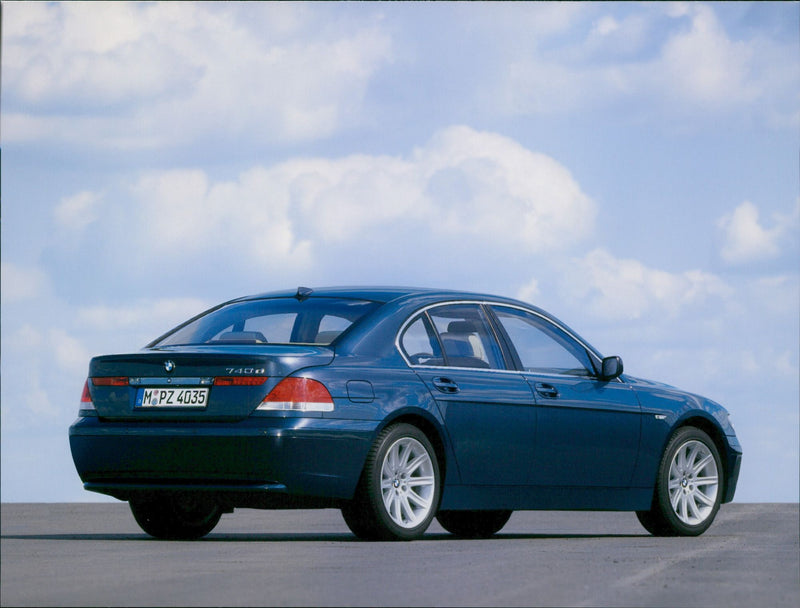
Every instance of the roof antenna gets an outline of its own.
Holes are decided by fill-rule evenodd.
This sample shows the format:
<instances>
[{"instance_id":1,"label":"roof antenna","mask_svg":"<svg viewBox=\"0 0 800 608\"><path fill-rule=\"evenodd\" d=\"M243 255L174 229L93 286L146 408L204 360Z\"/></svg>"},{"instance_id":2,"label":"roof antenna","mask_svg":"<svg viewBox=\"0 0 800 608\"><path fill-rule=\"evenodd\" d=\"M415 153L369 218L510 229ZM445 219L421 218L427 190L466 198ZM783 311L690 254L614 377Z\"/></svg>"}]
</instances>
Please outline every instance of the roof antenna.
<instances>
[{"instance_id":1,"label":"roof antenna","mask_svg":"<svg viewBox=\"0 0 800 608\"><path fill-rule=\"evenodd\" d=\"M306 287L300 286L297 290L295 297L301 302L308 298L312 293L313 289Z\"/></svg>"}]
</instances>

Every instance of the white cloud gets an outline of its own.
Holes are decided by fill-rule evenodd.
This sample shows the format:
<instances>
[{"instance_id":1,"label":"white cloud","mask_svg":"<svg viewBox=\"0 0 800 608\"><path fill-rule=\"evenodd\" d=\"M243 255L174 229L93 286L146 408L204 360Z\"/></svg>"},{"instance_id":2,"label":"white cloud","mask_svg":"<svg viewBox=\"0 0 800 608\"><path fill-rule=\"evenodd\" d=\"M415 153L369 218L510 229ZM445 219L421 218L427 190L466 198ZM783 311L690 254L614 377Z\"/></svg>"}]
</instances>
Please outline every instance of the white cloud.
<instances>
[{"instance_id":1,"label":"white cloud","mask_svg":"<svg viewBox=\"0 0 800 608\"><path fill-rule=\"evenodd\" d=\"M418 47L396 49L396 24L378 10L332 12L300 3L108 3L12 3L5 9L3 134L6 142L57 140L109 148L142 149L184 145L219 138L228 144L271 145L329 137L349 127L371 125L386 107L381 77L393 63L410 61ZM485 69L473 90L479 105L496 117L498 111L516 114L568 112L614 105L643 112L669 115L748 108L779 128L798 125L797 90L800 78L797 62L783 61L794 49L776 40L726 30L714 5L691 4L684 7L639 5L623 10L609 4L513 3L488 9L479 6L453 7L449 26L480 40L492 40L492 52L478 56L466 50L465 60ZM453 39L453 30L442 32L442 37ZM422 78L420 66L409 65ZM425 57L425 66L437 60Z\"/></svg>"},{"instance_id":2,"label":"white cloud","mask_svg":"<svg viewBox=\"0 0 800 608\"><path fill-rule=\"evenodd\" d=\"M306 140L330 135L348 124L361 121L360 108L368 82L377 69L390 59L392 42L380 26L369 22L321 25L302 5L280 6L257 3L228 8L225 4L169 3L62 3L35 6L27 3L6 7L4 39L4 134L7 142L47 137L98 145L142 147L186 143L211 132L234 141L248 138L263 142ZM305 14L306 19L291 19L292 12Z\"/></svg>"},{"instance_id":3,"label":"white cloud","mask_svg":"<svg viewBox=\"0 0 800 608\"><path fill-rule=\"evenodd\" d=\"M616 19L613 16L607 15L600 18L595 24L591 33L601 36L606 36L619 30L620 26Z\"/></svg>"},{"instance_id":4,"label":"white cloud","mask_svg":"<svg viewBox=\"0 0 800 608\"><path fill-rule=\"evenodd\" d=\"M443 128L408 157L354 155L336 159L315 158L290 160L270 167L255 167L240 174L235 181L214 182L201 170L170 171L143 175L135 189L136 204L122 210L138 257L149 260L157 258L184 260L194 265L235 264L235 270L306 270L329 252L331 246L352 246L365 236L403 229L416 233L415 242L471 243L475 247L483 246L531 253L564 250L585 238L593 231L596 207L565 168L547 156L529 151L509 138L464 127Z\"/></svg>"},{"instance_id":5,"label":"white cloud","mask_svg":"<svg viewBox=\"0 0 800 608\"><path fill-rule=\"evenodd\" d=\"M281 183L280 169L273 171L255 167L241 174L236 182L212 183L202 170L170 171L146 175L139 180L135 190L138 200L131 223L133 242L143 244L136 252L149 258L170 252L182 259L193 259L197 264L198 256L207 255L221 259L235 259L239 269L261 268L279 263L289 263L296 268L306 267L310 262L309 244L296 238L288 213L288 198L279 194L285 191L285 183Z\"/></svg>"},{"instance_id":6,"label":"white cloud","mask_svg":"<svg viewBox=\"0 0 800 608\"><path fill-rule=\"evenodd\" d=\"M793 215L774 214L773 219L773 226L769 228L764 227L759 219L759 208L749 201L744 201L730 214L724 216L718 220L718 226L723 233L724 241L721 248L720 254L725 261L734 264L744 263L777 257L780 252L780 244L785 235L796 230L797 212Z\"/></svg>"},{"instance_id":7,"label":"white cloud","mask_svg":"<svg viewBox=\"0 0 800 608\"><path fill-rule=\"evenodd\" d=\"M520 300L530 303L535 303L541 293L537 279L531 278L528 282L519 289L516 297Z\"/></svg>"},{"instance_id":8,"label":"white cloud","mask_svg":"<svg viewBox=\"0 0 800 608\"><path fill-rule=\"evenodd\" d=\"M652 86L668 98L676 98L696 105L713 107L728 106L732 104L753 102L760 96L760 89L752 72L755 44L731 40L718 20L711 5L694 4L684 8L690 14L691 26L688 31L681 31L672 36L664 46L659 60L650 73L653 78Z\"/></svg>"},{"instance_id":9,"label":"white cloud","mask_svg":"<svg viewBox=\"0 0 800 608\"><path fill-rule=\"evenodd\" d=\"M561 283L561 289L566 298L586 306L594 315L607 320L633 320L656 314L664 314L674 318L686 308L714 298L726 298L733 291L720 277L698 270L692 270L680 273L673 273L648 267L636 260L616 258L604 249L595 249L582 258L574 259L565 270Z\"/></svg>"},{"instance_id":10,"label":"white cloud","mask_svg":"<svg viewBox=\"0 0 800 608\"><path fill-rule=\"evenodd\" d=\"M8 10L4 60L9 86L20 99L34 108L51 108L58 102L69 102L72 106L100 110L105 106L122 103L133 104L190 84L196 67L177 45L158 39L156 21L161 13L157 5L100 2L91 4L79 3L56 4L39 7L18 6ZM187 17L191 20L192 7L187 7ZM162 22L161 26L175 25Z\"/></svg>"},{"instance_id":11,"label":"white cloud","mask_svg":"<svg viewBox=\"0 0 800 608\"><path fill-rule=\"evenodd\" d=\"M98 219L98 208L102 202L102 195L89 191L82 191L74 195L65 198L54 208L54 216L58 225L71 231L80 232L90 224Z\"/></svg>"},{"instance_id":12,"label":"white cloud","mask_svg":"<svg viewBox=\"0 0 800 608\"><path fill-rule=\"evenodd\" d=\"M567 169L548 156L532 152L510 139L496 134L475 131L467 127L453 127L438 133L424 149L415 151L414 159L426 182L425 188L433 206L435 225L445 230L479 239L489 237L494 242L504 241L529 252L539 252L567 247L585 238L593 229L596 210L594 203L584 194Z\"/></svg>"},{"instance_id":13,"label":"white cloud","mask_svg":"<svg viewBox=\"0 0 800 608\"><path fill-rule=\"evenodd\" d=\"M498 99L503 100L506 110L515 114L574 112L606 105L635 105L637 117L644 112L653 113L661 120L679 113L686 117L702 114L749 108L775 127L797 126L797 87L800 82L798 63L781 59L794 53L794 47L759 36L740 37L725 28L718 18L713 5L694 3L678 6L668 3L663 5L640 5L621 18L606 5L598 5L605 13L594 17L592 24L574 23L570 29L571 35L544 39L522 54L515 43L506 50L509 56L499 87Z\"/></svg>"},{"instance_id":14,"label":"white cloud","mask_svg":"<svg viewBox=\"0 0 800 608\"><path fill-rule=\"evenodd\" d=\"M81 341L60 328L54 328L49 330L48 335L48 347L51 351L58 366L64 370L78 376L86 371L91 354Z\"/></svg>"},{"instance_id":15,"label":"white cloud","mask_svg":"<svg viewBox=\"0 0 800 608\"><path fill-rule=\"evenodd\" d=\"M474 238L476 242L505 242L531 252L564 248L584 238L593 228L595 207L564 167L545 155L533 153L507 137L458 126L440 130L426 145L416 148L410 158L353 156L337 160L308 160L292 161L273 169L272 191L289 207L297 204L305 224L313 227L313 240L340 241L352 238L361 232L394 222L414 222L421 232L431 231L445 236Z\"/></svg>"},{"instance_id":16,"label":"white cloud","mask_svg":"<svg viewBox=\"0 0 800 608\"><path fill-rule=\"evenodd\" d=\"M604 14L594 21L582 47L576 50L576 58L593 57L596 64L619 64L621 68L642 53L653 43L652 28L652 15L647 13L633 13L618 17L610 14Z\"/></svg>"}]
</instances>

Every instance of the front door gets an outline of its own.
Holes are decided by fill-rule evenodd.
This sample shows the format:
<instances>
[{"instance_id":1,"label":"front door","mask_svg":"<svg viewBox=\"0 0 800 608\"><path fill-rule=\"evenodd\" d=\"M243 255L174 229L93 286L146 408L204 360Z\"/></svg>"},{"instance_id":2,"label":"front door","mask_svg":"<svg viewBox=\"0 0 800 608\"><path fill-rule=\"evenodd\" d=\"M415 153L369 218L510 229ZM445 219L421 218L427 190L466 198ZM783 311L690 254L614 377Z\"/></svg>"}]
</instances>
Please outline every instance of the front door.
<instances>
[{"instance_id":1,"label":"front door","mask_svg":"<svg viewBox=\"0 0 800 608\"><path fill-rule=\"evenodd\" d=\"M641 416L639 403L631 387L620 380L603 381L598 378L592 356L576 338L544 317L517 308L494 306L492 310L513 347L524 375L535 396L537 408L534 457L528 480L531 485L584 487L591 486L624 488L629 486L638 456Z\"/></svg>"}]
</instances>

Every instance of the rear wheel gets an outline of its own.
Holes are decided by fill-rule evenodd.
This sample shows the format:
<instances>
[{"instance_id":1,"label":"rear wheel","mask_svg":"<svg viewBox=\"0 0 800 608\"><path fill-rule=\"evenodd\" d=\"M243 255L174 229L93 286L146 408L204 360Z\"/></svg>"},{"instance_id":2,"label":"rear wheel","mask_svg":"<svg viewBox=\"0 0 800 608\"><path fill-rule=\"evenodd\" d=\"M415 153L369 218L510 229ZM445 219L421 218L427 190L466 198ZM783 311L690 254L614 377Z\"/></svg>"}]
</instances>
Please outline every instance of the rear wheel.
<instances>
[{"instance_id":1,"label":"rear wheel","mask_svg":"<svg viewBox=\"0 0 800 608\"><path fill-rule=\"evenodd\" d=\"M201 538L209 533L217 525L222 513L221 507L206 497L189 494L182 494L145 500L130 500L130 507L134 517L142 530L155 538L177 540L192 540Z\"/></svg>"},{"instance_id":2,"label":"rear wheel","mask_svg":"<svg viewBox=\"0 0 800 608\"><path fill-rule=\"evenodd\" d=\"M489 511L440 511L436 516L438 521L446 531L463 538L487 538L500 531L510 518L512 511L508 510L493 510Z\"/></svg>"},{"instance_id":3,"label":"rear wheel","mask_svg":"<svg viewBox=\"0 0 800 608\"><path fill-rule=\"evenodd\" d=\"M657 536L696 536L702 534L712 523L719 509L722 493L721 475L723 471L720 456L714 443L706 433L694 427L684 427L677 430L669 442L662 458L658 473L652 506L649 511L636 512L639 520L648 531Z\"/></svg>"},{"instance_id":4,"label":"rear wheel","mask_svg":"<svg viewBox=\"0 0 800 608\"><path fill-rule=\"evenodd\" d=\"M432 445L425 434L415 426L401 423L386 428L378 437L368 455L362 477L353 500L341 510L344 518L351 531L361 538L388 540L412 540L421 537L430 524L436 512L441 492L439 465Z\"/></svg>"}]
</instances>

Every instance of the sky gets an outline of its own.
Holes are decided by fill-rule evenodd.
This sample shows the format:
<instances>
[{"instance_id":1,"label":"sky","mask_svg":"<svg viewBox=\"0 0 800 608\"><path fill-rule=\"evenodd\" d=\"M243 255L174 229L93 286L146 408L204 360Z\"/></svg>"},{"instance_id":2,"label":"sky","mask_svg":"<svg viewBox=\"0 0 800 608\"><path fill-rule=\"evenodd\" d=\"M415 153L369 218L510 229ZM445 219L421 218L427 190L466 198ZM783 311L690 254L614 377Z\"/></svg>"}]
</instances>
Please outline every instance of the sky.
<instances>
[{"instance_id":1,"label":"sky","mask_svg":"<svg viewBox=\"0 0 800 608\"><path fill-rule=\"evenodd\" d=\"M744 450L737 502L797 502L799 497L800 195L800 5L795 3L5 3L2 7L2 84L0 138L2 148L0 498L5 502L74 502L105 499L83 490L69 454L68 437L92 355L135 351L190 316L233 297L305 285L405 285L475 290L524 299L558 316L606 355L621 355L629 374L669 383L718 401L728 409Z\"/></svg>"}]
</instances>

